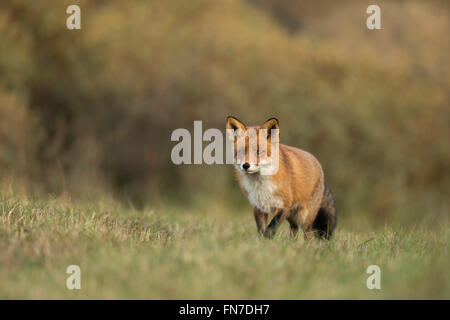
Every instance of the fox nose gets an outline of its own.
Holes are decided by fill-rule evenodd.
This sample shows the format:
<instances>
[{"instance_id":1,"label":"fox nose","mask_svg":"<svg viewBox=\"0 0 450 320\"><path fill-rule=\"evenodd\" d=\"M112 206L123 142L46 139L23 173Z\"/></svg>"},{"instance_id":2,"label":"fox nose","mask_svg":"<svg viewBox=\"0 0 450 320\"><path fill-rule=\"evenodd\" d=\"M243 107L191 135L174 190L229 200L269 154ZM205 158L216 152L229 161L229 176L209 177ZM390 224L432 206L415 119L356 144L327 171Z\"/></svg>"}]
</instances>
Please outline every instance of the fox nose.
<instances>
[{"instance_id":1,"label":"fox nose","mask_svg":"<svg viewBox=\"0 0 450 320\"><path fill-rule=\"evenodd\" d=\"M247 162L242 165L242 166L244 170L248 170L250 168L250 164Z\"/></svg>"}]
</instances>

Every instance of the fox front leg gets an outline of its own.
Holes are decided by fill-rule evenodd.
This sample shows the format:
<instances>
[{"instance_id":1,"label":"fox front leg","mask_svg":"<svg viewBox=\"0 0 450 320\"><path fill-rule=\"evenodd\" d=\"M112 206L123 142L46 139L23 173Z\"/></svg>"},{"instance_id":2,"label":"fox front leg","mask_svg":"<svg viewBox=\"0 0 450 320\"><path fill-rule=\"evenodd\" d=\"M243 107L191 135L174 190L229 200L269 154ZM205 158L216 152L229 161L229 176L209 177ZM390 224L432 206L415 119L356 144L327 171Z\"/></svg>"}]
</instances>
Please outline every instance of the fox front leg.
<instances>
[{"instance_id":1,"label":"fox front leg","mask_svg":"<svg viewBox=\"0 0 450 320\"><path fill-rule=\"evenodd\" d=\"M263 236L266 229L268 221L268 215L262 212L258 209L255 207L254 206L253 210L258 233Z\"/></svg>"},{"instance_id":2,"label":"fox front leg","mask_svg":"<svg viewBox=\"0 0 450 320\"><path fill-rule=\"evenodd\" d=\"M281 224L286 218L289 212L288 210L283 209L279 209L264 232L264 236L267 238L272 238Z\"/></svg>"}]
</instances>

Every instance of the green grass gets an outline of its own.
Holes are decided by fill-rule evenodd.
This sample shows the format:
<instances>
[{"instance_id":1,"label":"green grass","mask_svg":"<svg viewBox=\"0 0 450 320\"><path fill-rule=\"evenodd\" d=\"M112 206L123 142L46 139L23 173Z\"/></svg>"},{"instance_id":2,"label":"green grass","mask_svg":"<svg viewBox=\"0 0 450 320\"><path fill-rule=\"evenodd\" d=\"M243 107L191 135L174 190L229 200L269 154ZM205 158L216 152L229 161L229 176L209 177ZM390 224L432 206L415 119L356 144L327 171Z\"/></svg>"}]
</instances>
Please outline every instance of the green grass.
<instances>
[{"instance_id":1,"label":"green grass","mask_svg":"<svg viewBox=\"0 0 450 320\"><path fill-rule=\"evenodd\" d=\"M76 203L66 199L54 199L39 201L2 195L0 201L0 298L49 299L223 299L357 299L450 298L449 257L448 243L450 238L449 225L442 225L433 230L422 229L417 226L411 229L386 227L378 232L345 230L345 217L332 242L316 240L306 244L303 239L291 240L285 227L272 241L257 237L249 209L232 216L174 209L139 210L126 208L111 201ZM66 285L66 267L73 264L81 266L81 290L67 290ZM366 285L366 268L373 263L381 267L381 290L367 290Z\"/></svg>"}]
</instances>

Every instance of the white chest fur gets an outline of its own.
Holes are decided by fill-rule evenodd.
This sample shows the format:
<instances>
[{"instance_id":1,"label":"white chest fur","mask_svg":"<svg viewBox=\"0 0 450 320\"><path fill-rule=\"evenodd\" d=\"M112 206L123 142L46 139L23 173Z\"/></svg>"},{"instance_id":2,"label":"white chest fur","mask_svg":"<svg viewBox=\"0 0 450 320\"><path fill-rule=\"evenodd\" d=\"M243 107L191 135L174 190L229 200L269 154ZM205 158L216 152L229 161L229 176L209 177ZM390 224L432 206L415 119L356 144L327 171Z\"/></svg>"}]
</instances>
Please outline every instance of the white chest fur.
<instances>
[{"instance_id":1,"label":"white chest fur","mask_svg":"<svg viewBox=\"0 0 450 320\"><path fill-rule=\"evenodd\" d=\"M281 208L283 205L282 199L274 195L277 187L272 181L270 176L259 175L259 174L252 175L242 174L242 184L248 193L248 199L252 205L256 207L260 210L265 213L273 213L277 208Z\"/></svg>"}]
</instances>

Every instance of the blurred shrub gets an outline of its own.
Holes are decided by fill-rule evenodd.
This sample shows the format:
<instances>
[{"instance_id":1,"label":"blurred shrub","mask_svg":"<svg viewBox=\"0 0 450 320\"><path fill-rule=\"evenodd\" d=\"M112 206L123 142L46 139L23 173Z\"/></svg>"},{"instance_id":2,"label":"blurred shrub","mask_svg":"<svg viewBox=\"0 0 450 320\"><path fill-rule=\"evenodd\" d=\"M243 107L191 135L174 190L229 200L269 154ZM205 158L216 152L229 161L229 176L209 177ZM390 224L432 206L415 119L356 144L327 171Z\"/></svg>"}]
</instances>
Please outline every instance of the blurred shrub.
<instances>
[{"instance_id":1,"label":"blurred shrub","mask_svg":"<svg viewBox=\"0 0 450 320\"><path fill-rule=\"evenodd\" d=\"M382 31L370 31L365 28L365 3L352 1L331 2L251 0L243 1L78 1L82 11L82 31L70 31L65 28L65 9L72 1L13 1L0 4L0 173L3 178L12 177L54 193L64 190L83 196L97 190L110 190L138 202L167 197L173 200L207 203L236 202L239 206L245 202L239 194L229 166L173 166L170 161L170 132L179 127L191 128L194 120L203 120L204 128L223 127L225 117L231 113L249 124L259 123L273 115L280 119L283 142L313 152L323 164L327 179L337 196L339 207L344 215L369 215L383 221L394 213L407 219L414 213L419 216L427 212L434 217L449 214L445 192L449 187L449 95L450 75L447 34L449 27L448 3L440 1L392 1L382 4Z\"/></svg>"}]
</instances>

